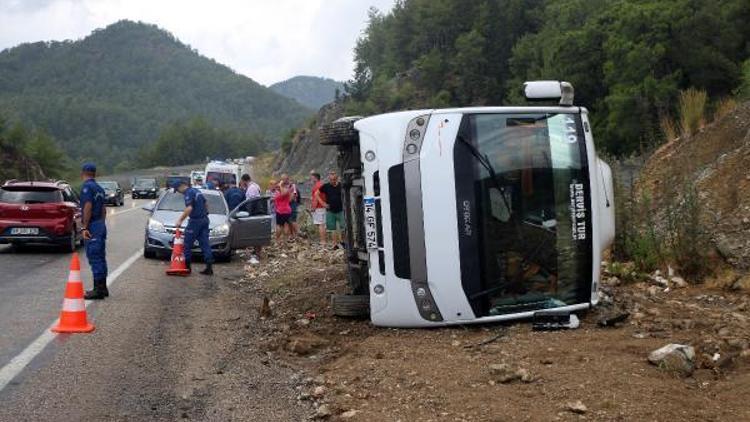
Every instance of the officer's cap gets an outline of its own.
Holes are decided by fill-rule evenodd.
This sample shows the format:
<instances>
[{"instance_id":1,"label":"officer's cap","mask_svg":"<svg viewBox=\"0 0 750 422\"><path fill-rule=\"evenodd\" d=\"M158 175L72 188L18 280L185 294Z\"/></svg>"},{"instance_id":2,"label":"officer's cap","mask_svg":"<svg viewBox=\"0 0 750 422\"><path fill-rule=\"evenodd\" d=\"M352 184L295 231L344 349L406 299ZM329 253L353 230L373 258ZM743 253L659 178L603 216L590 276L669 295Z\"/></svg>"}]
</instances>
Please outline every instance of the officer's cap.
<instances>
[{"instance_id":1,"label":"officer's cap","mask_svg":"<svg viewBox=\"0 0 750 422\"><path fill-rule=\"evenodd\" d=\"M82 168L82 172L92 173L96 173L96 168L95 164L88 162L90 163L87 163L83 164Z\"/></svg>"},{"instance_id":2,"label":"officer's cap","mask_svg":"<svg viewBox=\"0 0 750 422\"><path fill-rule=\"evenodd\" d=\"M171 185L171 187L175 190L177 190L180 186L184 185L188 185L182 180L175 180Z\"/></svg>"}]
</instances>

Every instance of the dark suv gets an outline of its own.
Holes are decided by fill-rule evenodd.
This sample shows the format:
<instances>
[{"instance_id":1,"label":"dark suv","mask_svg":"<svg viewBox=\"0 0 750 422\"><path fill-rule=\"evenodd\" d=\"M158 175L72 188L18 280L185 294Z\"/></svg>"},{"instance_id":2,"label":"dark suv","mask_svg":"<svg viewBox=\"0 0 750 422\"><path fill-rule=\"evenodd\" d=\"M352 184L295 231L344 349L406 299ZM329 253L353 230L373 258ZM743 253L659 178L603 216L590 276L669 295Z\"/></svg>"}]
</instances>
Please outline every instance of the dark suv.
<instances>
[{"instance_id":1,"label":"dark suv","mask_svg":"<svg viewBox=\"0 0 750 422\"><path fill-rule=\"evenodd\" d=\"M120 186L118 182L114 181L98 181L97 183L104 189L105 193L105 203L110 204L116 206L120 206L124 205L124 193Z\"/></svg>"},{"instance_id":2,"label":"dark suv","mask_svg":"<svg viewBox=\"0 0 750 422\"><path fill-rule=\"evenodd\" d=\"M78 199L68 183L61 181L54 182L18 181L13 180L5 183L0 189L0 244L11 244L15 245L30 244L51 244L60 245L65 251L72 252L84 242L79 229L81 225L81 212Z\"/></svg>"},{"instance_id":3,"label":"dark suv","mask_svg":"<svg viewBox=\"0 0 750 422\"><path fill-rule=\"evenodd\" d=\"M158 197L159 191L158 185L156 179L150 178L137 178L134 182L132 188L131 194L133 199L146 198L156 199Z\"/></svg>"}]
</instances>

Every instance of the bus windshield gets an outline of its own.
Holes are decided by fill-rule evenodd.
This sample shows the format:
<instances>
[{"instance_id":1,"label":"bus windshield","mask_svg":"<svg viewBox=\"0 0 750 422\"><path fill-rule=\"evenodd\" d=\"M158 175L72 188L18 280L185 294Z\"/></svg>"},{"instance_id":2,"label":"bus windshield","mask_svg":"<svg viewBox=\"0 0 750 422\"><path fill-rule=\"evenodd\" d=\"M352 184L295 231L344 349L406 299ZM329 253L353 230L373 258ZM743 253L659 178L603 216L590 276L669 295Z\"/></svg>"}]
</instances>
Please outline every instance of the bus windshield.
<instances>
[{"instance_id":1,"label":"bus windshield","mask_svg":"<svg viewBox=\"0 0 750 422\"><path fill-rule=\"evenodd\" d=\"M585 142L582 134L580 116L576 114L476 114L464 116L454 151L462 285L477 317L546 309L588 302L590 297L592 272L590 202Z\"/></svg>"},{"instance_id":2,"label":"bus windshield","mask_svg":"<svg viewBox=\"0 0 750 422\"><path fill-rule=\"evenodd\" d=\"M206 181L211 182L215 184L226 185L237 185L237 180L235 174L231 173L215 172L211 171L206 173Z\"/></svg>"}]
</instances>

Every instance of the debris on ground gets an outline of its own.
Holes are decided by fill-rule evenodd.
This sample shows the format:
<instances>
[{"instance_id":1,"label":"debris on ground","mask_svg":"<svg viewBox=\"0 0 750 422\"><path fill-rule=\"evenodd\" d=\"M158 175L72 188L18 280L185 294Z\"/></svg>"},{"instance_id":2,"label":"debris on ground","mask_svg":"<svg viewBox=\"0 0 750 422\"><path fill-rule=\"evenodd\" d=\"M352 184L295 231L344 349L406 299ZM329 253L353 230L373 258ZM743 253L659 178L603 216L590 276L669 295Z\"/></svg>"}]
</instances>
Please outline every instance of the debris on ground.
<instances>
[{"instance_id":1,"label":"debris on ground","mask_svg":"<svg viewBox=\"0 0 750 422\"><path fill-rule=\"evenodd\" d=\"M750 297L739 291L712 289L704 285L683 284L675 270L654 274L639 274L631 263L616 263L616 272L605 266L601 282L599 306L580 316L580 326L577 330L533 331L529 321L497 325L482 325L424 330L374 328L368 321L336 318L330 308L330 295L347 293L344 252L321 248L304 240L264 249L260 265L248 265L236 288L260 299L268 297L273 313L261 321L263 335L259 348L271 358L301 372L298 400L315 405L312 418L336 420L454 420L495 421L499 415L508 420L683 420L687 410L694 419L750 420L750 411L744 398L750 391ZM670 343L694 348L690 376L676 376L662 369L674 367L686 375L689 371L687 350L667 359L668 364L651 364L645 357Z\"/></svg>"},{"instance_id":2,"label":"debris on ground","mask_svg":"<svg viewBox=\"0 0 750 422\"><path fill-rule=\"evenodd\" d=\"M589 410L581 400L577 400L572 402L568 402L566 405L566 409L573 413L580 414L584 414Z\"/></svg>"},{"instance_id":3,"label":"debris on ground","mask_svg":"<svg viewBox=\"0 0 750 422\"><path fill-rule=\"evenodd\" d=\"M520 381L526 383L533 382L533 377L526 368L514 368L507 364L502 363L500 364L491 364L489 367L489 372L493 381L503 384L507 384L516 381Z\"/></svg>"},{"instance_id":4,"label":"debris on ground","mask_svg":"<svg viewBox=\"0 0 750 422\"><path fill-rule=\"evenodd\" d=\"M613 312L606 314L599 318L597 324L601 327L613 327L625 321L629 318L630 314L628 312L624 312L620 311L621 312Z\"/></svg>"}]
</instances>

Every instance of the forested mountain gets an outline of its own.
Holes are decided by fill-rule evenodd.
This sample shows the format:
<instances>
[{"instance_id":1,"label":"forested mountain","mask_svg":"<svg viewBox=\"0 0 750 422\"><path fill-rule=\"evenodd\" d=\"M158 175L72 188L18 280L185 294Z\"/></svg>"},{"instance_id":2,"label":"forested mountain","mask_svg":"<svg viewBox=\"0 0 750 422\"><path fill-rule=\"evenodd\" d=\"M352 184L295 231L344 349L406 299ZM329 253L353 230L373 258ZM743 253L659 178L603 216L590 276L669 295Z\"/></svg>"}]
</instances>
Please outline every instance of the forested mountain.
<instances>
[{"instance_id":1,"label":"forested mountain","mask_svg":"<svg viewBox=\"0 0 750 422\"><path fill-rule=\"evenodd\" d=\"M623 154L661 142L660 120L674 115L680 90L692 87L706 91L713 107L723 98L737 93L743 84L750 84L750 1L746 0L432 0L400 0L388 14L371 11L369 25L355 47L355 76L347 83L348 113L365 114L407 108L476 105L501 105L519 102L522 81L536 79L556 79L571 81L576 89L576 102L592 110L598 143L611 152Z\"/></svg>"},{"instance_id":2,"label":"forested mountain","mask_svg":"<svg viewBox=\"0 0 750 422\"><path fill-rule=\"evenodd\" d=\"M317 110L320 107L333 101L336 97L337 93L343 92L344 88L343 83L331 79L311 76L297 76L287 80L273 84L269 88L282 95L295 100L303 105Z\"/></svg>"},{"instance_id":3,"label":"forested mountain","mask_svg":"<svg viewBox=\"0 0 750 422\"><path fill-rule=\"evenodd\" d=\"M143 146L157 138L162 129L178 121L186 121L199 116L214 126L240 133L251 133L257 136L246 138L278 145L282 133L303 122L313 112L296 102L282 96L214 61L202 56L167 32L152 25L121 20L78 41L44 42L25 44L0 52L0 114L47 131L73 159L78 161L86 159L96 160L109 170L135 166Z\"/></svg>"}]
</instances>

